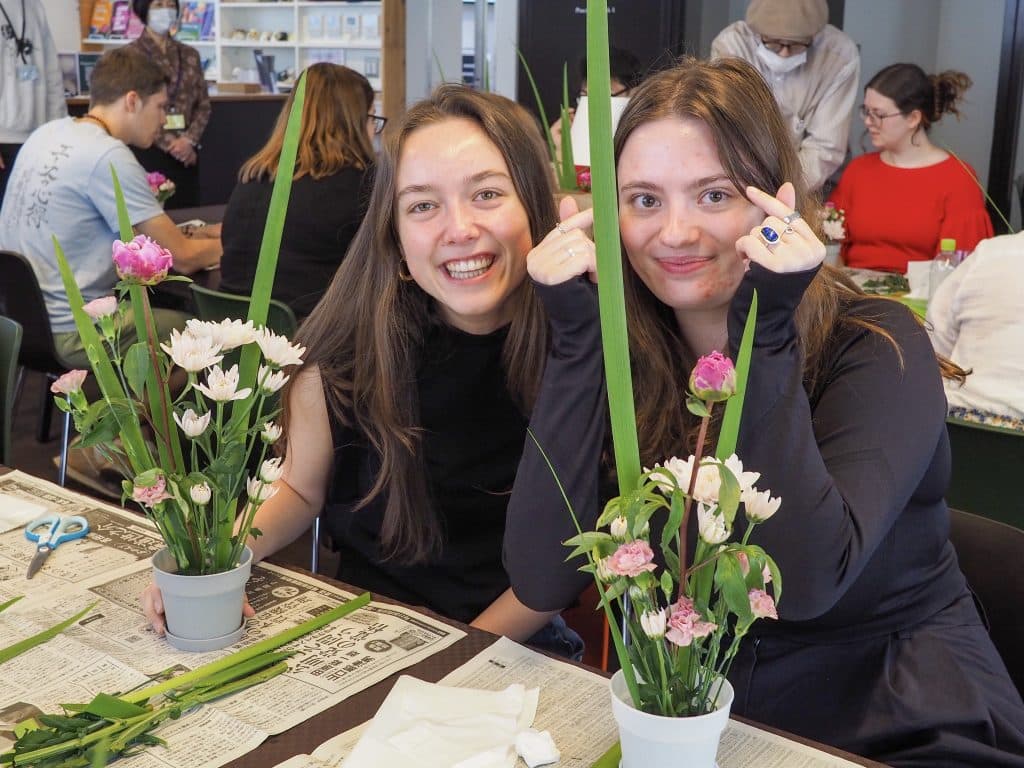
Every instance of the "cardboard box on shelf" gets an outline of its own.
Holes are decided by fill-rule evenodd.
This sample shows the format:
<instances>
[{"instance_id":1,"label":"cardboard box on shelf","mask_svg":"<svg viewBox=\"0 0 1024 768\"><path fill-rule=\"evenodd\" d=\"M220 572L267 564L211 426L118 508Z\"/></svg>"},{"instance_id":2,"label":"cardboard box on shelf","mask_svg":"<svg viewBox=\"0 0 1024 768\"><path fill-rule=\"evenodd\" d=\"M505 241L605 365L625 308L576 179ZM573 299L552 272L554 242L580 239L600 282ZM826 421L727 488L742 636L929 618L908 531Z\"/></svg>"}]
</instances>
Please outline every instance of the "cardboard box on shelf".
<instances>
[{"instance_id":1,"label":"cardboard box on shelf","mask_svg":"<svg viewBox=\"0 0 1024 768\"><path fill-rule=\"evenodd\" d=\"M261 84L257 83L240 82L232 81L221 81L216 83L217 93L226 94L251 94L262 93L264 89Z\"/></svg>"}]
</instances>

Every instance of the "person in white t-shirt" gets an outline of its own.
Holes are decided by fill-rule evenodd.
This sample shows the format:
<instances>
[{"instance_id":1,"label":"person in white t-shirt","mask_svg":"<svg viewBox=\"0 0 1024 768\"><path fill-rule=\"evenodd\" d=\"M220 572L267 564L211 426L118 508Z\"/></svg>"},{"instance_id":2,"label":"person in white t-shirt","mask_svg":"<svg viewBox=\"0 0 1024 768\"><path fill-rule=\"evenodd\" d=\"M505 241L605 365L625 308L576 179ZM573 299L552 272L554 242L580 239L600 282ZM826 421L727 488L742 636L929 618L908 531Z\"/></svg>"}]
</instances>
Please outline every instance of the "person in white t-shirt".
<instances>
[{"instance_id":1,"label":"person in white t-shirt","mask_svg":"<svg viewBox=\"0 0 1024 768\"><path fill-rule=\"evenodd\" d=\"M936 351L972 372L962 386L946 381L946 392L951 415L1024 430L1024 309L1024 232L985 239L976 248L938 288L929 302L927 316L930 336Z\"/></svg>"},{"instance_id":2,"label":"person in white t-shirt","mask_svg":"<svg viewBox=\"0 0 1024 768\"><path fill-rule=\"evenodd\" d=\"M767 81L792 132L809 190L819 190L844 161L854 105L857 95L860 67L859 53L852 38L828 23L827 0L750 0L745 21L738 21L726 27L712 42L711 58L738 57L753 65Z\"/></svg>"},{"instance_id":3,"label":"person in white t-shirt","mask_svg":"<svg viewBox=\"0 0 1024 768\"><path fill-rule=\"evenodd\" d=\"M218 262L222 251L218 229L209 237L185 237L161 208L148 185L145 172L127 146L148 147L164 125L167 96L165 75L155 64L131 50L115 49L105 54L96 65L91 82L89 111L84 117L56 119L34 130L26 141L12 169L10 189L0 209L0 248L21 253L31 263L44 297L57 351L68 366L87 368L89 363L75 328L63 282L58 271L52 237L57 236L86 302L112 293L118 278L112 260L112 242L120 238L111 167L116 168L133 228L171 251L176 269L187 274ZM161 338L172 328L184 324L186 316L170 310L153 310ZM119 342L126 347L135 341L134 324L126 317Z\"/></svg>"}]
</instances>

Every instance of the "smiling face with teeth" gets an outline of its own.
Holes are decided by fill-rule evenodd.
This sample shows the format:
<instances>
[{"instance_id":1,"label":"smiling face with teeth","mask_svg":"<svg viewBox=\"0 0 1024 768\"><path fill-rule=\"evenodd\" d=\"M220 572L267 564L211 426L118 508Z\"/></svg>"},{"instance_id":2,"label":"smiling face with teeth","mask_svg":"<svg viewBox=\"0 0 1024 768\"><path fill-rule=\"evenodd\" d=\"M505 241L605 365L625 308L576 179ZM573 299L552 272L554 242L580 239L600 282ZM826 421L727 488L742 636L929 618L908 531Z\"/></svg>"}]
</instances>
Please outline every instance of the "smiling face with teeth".
<instances>
[{"instance_id":1,"label":"smiling face with teeth","mask_svg":"<svg viewBox=\"0 0 1024 768\"><path fill-rule=\"evenodd\" d=\"M402 252L414 281L435 300L445 321L457 329L476 334L489 334L512 320L512 295L526 277L526 254L532 247L530 223L501 152L473 120L452 118L424 125L408 135L397 164L395 221Z\"/></svg>"}]
</instances>

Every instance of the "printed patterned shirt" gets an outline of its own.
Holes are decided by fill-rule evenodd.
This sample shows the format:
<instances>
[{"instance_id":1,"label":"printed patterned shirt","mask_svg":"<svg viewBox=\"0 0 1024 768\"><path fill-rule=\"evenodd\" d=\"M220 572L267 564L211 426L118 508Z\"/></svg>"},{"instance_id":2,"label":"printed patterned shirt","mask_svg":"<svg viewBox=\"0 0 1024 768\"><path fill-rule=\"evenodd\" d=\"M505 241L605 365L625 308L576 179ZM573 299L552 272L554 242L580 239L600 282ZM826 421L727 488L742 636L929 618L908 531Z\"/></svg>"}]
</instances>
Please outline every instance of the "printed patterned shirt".
<instances>
[{"instance_id":1,"label":"printed patterned shirt","mask_svg":"<svg viewBox=\"0 0 1024 768\"><path fill-rule=\"evenodd\" d=\"M198 145L210 118L211 108L207 87L199 55L196 49L172 39L168 40L166 47L162 49L146 31L130 45L140 53L160 66L168 80L168 114L175 112L184 115L186 127L184 131L174 130L164 131L154 144L166 152L172 141L181 135L186 135L194 145Z\"/></svg>"}]
</instances>

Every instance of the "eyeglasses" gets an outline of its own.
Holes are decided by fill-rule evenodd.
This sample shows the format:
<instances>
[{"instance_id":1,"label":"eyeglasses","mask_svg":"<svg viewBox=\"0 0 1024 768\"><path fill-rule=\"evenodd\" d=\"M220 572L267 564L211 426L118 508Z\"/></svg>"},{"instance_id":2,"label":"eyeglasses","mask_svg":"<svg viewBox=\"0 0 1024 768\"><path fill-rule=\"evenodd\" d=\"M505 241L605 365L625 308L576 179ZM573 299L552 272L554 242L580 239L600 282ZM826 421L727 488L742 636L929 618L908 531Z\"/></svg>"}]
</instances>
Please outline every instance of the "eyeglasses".
<instances>
[{"instance_id":1,"label":"eyeglasses","mask_svg":"<svg viewBox=\"0 0 1024 768\"><path fill-rule=\"evenodd\" d=\"M865 105L861 105L859 111L863 119L879 123L887 118L904 114L898 111L896 112L885 114L868 109Z\"/></svg>"},{"instance_id":2,"label":"eyeglasses","mask_svg":"<svg viewBox=\"0 0 1024 768\"><path fill-rule=\"evenodd\" d=\"M387 122L387 118L383 116L379 116L371 113L367 116L368 122L372 122L373 128L373 133L377 135L381 134L383 131Z\"/></svg>"},{"instance_id":3,"label":"eyeglasses","mask_svg":"<svg viewBox=\"0 0 1024 768\"><path fill-rule=\"evenodd\" d=\"M779 39L767 39L762 37L761 41L765 48L776 54L781 53L784 48L792 55L806 52L809 48L812 41L795 41Z\"/></svg>"}]
</instances>

